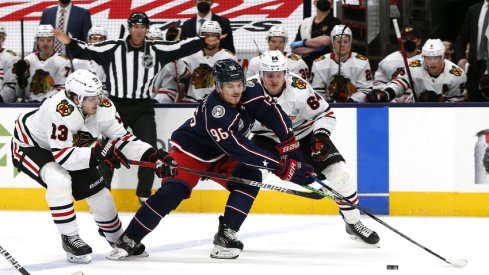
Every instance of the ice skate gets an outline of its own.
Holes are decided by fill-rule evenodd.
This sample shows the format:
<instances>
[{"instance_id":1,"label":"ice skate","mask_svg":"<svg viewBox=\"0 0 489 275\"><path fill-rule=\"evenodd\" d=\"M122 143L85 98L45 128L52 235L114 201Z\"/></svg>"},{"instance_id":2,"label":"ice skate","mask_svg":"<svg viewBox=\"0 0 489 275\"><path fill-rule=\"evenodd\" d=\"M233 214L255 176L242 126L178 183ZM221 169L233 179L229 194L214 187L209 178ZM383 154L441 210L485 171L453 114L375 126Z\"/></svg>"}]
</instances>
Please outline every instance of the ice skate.
<instances>
[{"instance_id":1,"label":"ice skate","mask_svg":"<svg viewBox=\"0 0 489 275\"><path fill-rule=\"evenodd\" d=\"M91 258L92 248L88 245L77 235L73 236L61 235L63 249L67 252L67 261L71 263L78 263L87 264L91 262Z\"/></svg>"},{"instance_id":2,"label":"ice skate","mask_svg":"<svg viewBox=\"0 0 489 275\"><path fill-rule=\"evenodd\" d=\"M132 257L149 257L149 254L145 251L145 247L144 244L140 243L135 245L134 250L131 256ZM98 233L99 231L99 235L105 238L105 235L103 231L99 228ZM106 239L109 244L112 248L115 248L115 243L110 241Z\"/></svg>"},{"instance_id":3,"label":"ice skate","mask_svg":"<svg viewBox=\"0 0 489 275\"><path fill-rule=\"evenodd\" d=\"M224 259L236 259L239 255L243 248L243 243L236 238L236 231L235 231L222 222L223 217L221 215L219 218L219 226L218 231L214 237L214 242L213 240L214 247L211 252L210 255L211 258Z\"/></svg>"},{"instance_id":4,"label":"ice skate","mask_svg":"<svg viewBox=\"0 0 489 275\"><path fill-rule=\"evenodd\" d=\"M379 247L379 243L380 239L377 233L374 231L368 228L359 220L359 221L354 224L345 223L346 232L349 234L351 239L363 241L365 243L374 246Z\"/></svg>"},{"instance_id":5,"label":"ice skate","mask_svg":"<svg viewBox=\"0 0 489 275\"><path fill-rule=\"evenodd\" d=\"M112 260L119 260L133 255L136 250L136 246L137 246L136 242L127 236L128 235L123 234L116 243L111 252L106 257L107 259ZM144 245L141 245L142 248L144 253Z\"/></svg>"}]
</instances>

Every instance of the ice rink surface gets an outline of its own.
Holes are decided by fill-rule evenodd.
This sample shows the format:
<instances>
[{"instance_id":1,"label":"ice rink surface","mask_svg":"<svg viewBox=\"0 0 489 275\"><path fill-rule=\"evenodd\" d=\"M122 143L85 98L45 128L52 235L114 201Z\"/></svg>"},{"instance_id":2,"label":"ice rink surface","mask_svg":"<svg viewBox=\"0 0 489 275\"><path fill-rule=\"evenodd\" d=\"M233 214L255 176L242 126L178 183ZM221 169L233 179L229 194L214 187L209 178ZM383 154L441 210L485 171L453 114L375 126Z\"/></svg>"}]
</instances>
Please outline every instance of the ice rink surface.
<instances>
[{"instance_id":1,"label":"ice rink surface","mask_svg":"<svg viewBox=\"0 0 489 275\"><path fill-rule=\"evenodd\" d=\"M81 237L93 248L92 263L85 265L77 265L66 262L59 235L48 212L0 212L0 243L30 274L69 275L80 270L86 275L153 274L166 275L191 274L235 275L288 274L298 275L315 274L355 274L362 275L399 274L422 275L469 274L474 275L489 274L489 218L399 217L377 216L393 227L446 259L466 258L469 263L465 268L454 268L366 216L362 216L363 223L378 232L381 239L380 248L367 247L356 241L351 240L345 232L343 222L339 216L269 215L250 214L237 236L244 242L244 250L237 260L216 260L209 257L213 238L218 226L218 214L169 214L156 229L143 240L150 256L146 258L137 258L114 262L104 259L111 248L99 234L90 214L85 212L77 213ZM0 274L20 274L3 256L0 260ZM119 215L126 227L132 217L132 213L124 213ZM386 265L399 265L399 270L387 270Z\"/></svg>"}]
</instances>

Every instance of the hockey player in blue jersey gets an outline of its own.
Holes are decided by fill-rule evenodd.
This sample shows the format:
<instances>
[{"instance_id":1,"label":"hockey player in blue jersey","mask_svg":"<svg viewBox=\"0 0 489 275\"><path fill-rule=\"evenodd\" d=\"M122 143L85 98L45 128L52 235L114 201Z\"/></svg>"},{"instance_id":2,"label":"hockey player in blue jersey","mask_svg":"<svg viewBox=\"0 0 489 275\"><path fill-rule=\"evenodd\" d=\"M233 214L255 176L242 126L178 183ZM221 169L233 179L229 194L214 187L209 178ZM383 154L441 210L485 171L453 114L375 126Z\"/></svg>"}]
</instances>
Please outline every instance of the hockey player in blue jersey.
<instances>
[{"instance_id":1,"label":"hockey player in blue jersey","mask_svg":"<svg viewBox=\"0 0 489 275\"><path fill-rule=\"evenodd\" d=\"M225 175L241 177L256 181L262 181L262 175L259 168L271 170L282 179L301 184L308 184L313 181L309 176L313 171L312 167L295 159L301 159L297 141L293 134L291 121L278 105L256 85L245 86L245 78L243 70L235 60L225 59L216 62L213 69L216 88L197 108L192 119L188 120L172 134L171 141L173 146L169 155L179 164L189 168L211 171ZM162 179L162 185L154 195L149 198L137 212L125 232L107 258L115 260L131 255L136 245L157 226L162 218L177 207L189 195L201 177L178 169L177 176ZM236 233L247 216L260 188L246 185L234 184L227 182L218 182L230 191L223 216L219 217L218 231L214 238L214 247L210 255L213 258L233 259L238 257L244 245L236 237ZM277 144L277 149L283 156L279 158L256 146L248 137L255 120L272 129L282 142Z\"/></svg>"}]
</instances>

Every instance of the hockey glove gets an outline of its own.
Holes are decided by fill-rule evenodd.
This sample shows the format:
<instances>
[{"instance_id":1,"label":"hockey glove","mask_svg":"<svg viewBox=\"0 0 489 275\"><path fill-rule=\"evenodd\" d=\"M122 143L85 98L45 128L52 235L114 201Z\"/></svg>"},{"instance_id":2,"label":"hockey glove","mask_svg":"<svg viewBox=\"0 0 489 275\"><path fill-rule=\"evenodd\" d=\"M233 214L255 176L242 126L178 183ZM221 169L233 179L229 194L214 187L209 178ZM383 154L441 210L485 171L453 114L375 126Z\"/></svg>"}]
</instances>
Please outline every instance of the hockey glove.
<instances>
[{"instance_id":1,"label":"hockey glove","mask_svg":"<svg viewBox=\"0 0 489 275\"><path fill-rule=\"evenodd\" d=\"M311 176L314 172L314 168L304 162L299 162L293 159L286 157L282 157L280 160L275 174L283 180L290 181L297 184L302 185L308 185L314 181Z\"/></svg>"},{"instance_id":2,"label":"hockey glove","mask_svg":"<svg viewBox=\"0 0 489 275\"><path fill-rule=\"evenodd\" d=\"M424 91L419 95L418 100L420 102L443 102L444 100L444 96L433 91L425 90L427 91Z\"/></svg>"},{"instance_id":3,"label":"hockey glove","mask_svg":"<svg viewBox=\"0 0 489 275\"><path fill-rule=\"evenodd\" d=\"M331 143L329 136L330 136L330 132L328 130L324 129L319 129L314 132L314 133L311 140L310 146L312 159L317 162L326 160L327 156L328 156L332 148Z\"/></svg>"},{"instance_id":4,"label":"hockey glove","mask_svg":"<svg viewBox=\"0 0 489 275\"><path fill-rule=\"evenodd\" d=\"M17 76L18 84L21 89L25 88L27 85L27 81L28 63L23 59L18 60L13 66L13 73Z\"/></svg>"},{"instance_id":5,"label":"hockey glove","mask_svg":"<svg viewBox=\"0 0 489 275\"><path fill-rule=\"evenodd\" d=\"M367 94L366 99L367 102L388 102L389 100L389 95L387 92L377 89L373 89Z\"/></svg>"},{"instance_id":6,"label":"hockey glove","mask_svg":"<svg viewBox=\"0 0 489 275\"><path fill-rule=\"evenodd\" d=\"M160 178L175 176L177 173L177 169L178 165L177 163L167 152L160 148L160 149L156 150L149 158L150 162L156 163L155 174Z\"/></svg>"},{"instance_id":7,"label":"hockey glove","mask_svg":"<svg viewBox=\"0 0 489 275\"><path fill-rule=\"evenodd\" d=\"M276 149L280 155L280 156L284 156L285 155L289 157L298 161L304 161L304 158L300 149L300 144L298 140L293 136L291 136L291 137L280 143L275 146Z\"/></svg>"},{"instance_id":8,"label":"hockey glove","mask_svg":"<svg viewBox=\"0 0 489 275\"><path fill-rule=\"evenodd\" d=\"M129 169L130 167L127 158L123 155L121 151L114 146L111 142L98 141L92 149L90 163L90 167L94 167L98 165L101 166L105 166L109 169L118 169L121 167L121 163L125 167Z\"/></svg>"},{"instance_id":9,"label":"hockey glove","mask_svg":"<svg viewBox=\"0 0 489 275\"><path fill-rule=\"evenodd\" d=\"M483 165L485 169L487 174L489 174L489 146L488 149L487 147L484 155L483 158Z\"/></svg>"}]
</instances>

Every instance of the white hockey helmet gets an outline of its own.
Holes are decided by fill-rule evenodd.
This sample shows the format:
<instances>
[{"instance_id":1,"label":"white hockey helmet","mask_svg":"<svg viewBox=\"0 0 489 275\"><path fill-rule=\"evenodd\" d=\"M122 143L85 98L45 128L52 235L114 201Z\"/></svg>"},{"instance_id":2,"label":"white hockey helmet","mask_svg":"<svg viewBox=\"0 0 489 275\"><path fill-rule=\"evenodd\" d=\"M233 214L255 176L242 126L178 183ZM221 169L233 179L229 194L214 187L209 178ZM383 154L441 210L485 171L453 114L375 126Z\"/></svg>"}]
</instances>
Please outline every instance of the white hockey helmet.
<instances>
[{"instance_id":1,"label":"white hockey helmet","mask_svg":"<svg viewBox=\"0 0 489 275\"><path fill-rule=\"evenodd\" d=\"M443 43L440 39L428 39L425 43L422 48L422 56L441 56L443 57L445 53L445 47Z\"/></svg>"},{"instance_id":2,"label":"white hockey helmet","mask_svg":"<svg viewBox=\"0 0 489 275\"><path fill-rule=\"evenodd\" d=\"M88 37L92 36L93 35L97 35L105 37L106 40L108 37L108 33L106 29L103 26L99 25L94 25L88 32Z\"/></svg>"},{"instance_id":3,"label":"white hockey helmet","mask_svg":"<svg viewBox=\"0 0 489 275\"><path fill-rule=\"evenodd\" d=\"M45 25L39 25L38 29L36 33L36 38L43 37L54 37L53 31L53 27L51 25L47 24Z\"/></svg>"},{"instance_id":4,"label":"white hockey helmet","mask_svg":"<svg viewBox=\"0 0 489 275\"><path fill-rule=\"evenodd\" d=\"M85 97L96 96L102 96L102 83L98 77L94 74L87 70L83 69L79 69L69 75L66 79L65 84L65 89L68 96L71 93L76 94L79 100L79 104L80 105L76 106L80 108L83 101Z\"/></svg>"},{"instance_id":5,"label":"white hockey helmet","mask_svg":"<svg viewBox=\"0 0 489 275\"><path fill-rule=\"evenodd\" d=\"M217 21L205 21L202 25L199 32L200 32L200 36L203 36L205 32L206 33L216 33L220 35L222 34L222 29L220 25Z\"/></svg>"},{"instance_id":6,"label":"white hockey helmet","mask_svg":"<svg viewBox=\"0 0 489 275\"><path fill-rule=\"evenodd\" d=\"M148 30L146 36L147 39L162 40L164 39L163 33L161 29L158 27L154 25L152 25Z\"/></svg>"},{"instance_id":7,"label":"white hockey helmet","mask_svg":"<svg viewBox=\"0 0 489 275\"><path fill-rule=\"evenodd\" d=\"M351 41L353 39L352 32L350 28L344 25L340 24L333 27L332 31L331 29L330 37L333 38L337 36L344 35L349 36Z\"/></svg>"},{"instance_id":8,"label":"white hockey helmet","mask_svg":"<svg viewBox=\"0 0 489 275\"><path fill-rule=\"evenodd\" d=\"M261 76L262 72L269 71L287 71L287 58L278 50L270 50L263 52L263 53L260 58L260 74Z\"/></svg>"},{"instance_id":9,"label":"white hockey helmet","mask_svg":"<svg viewBox=\"0 0 489 275\"><path fill-rule=\"evenodd\" d=\"M282 37L285 39L285 43L287 43L288 39L287 33L285 31L281 26L272 26L269 31L266 38L266 41L269 42L271 37Z\"/></svg>"}]
</instances>

